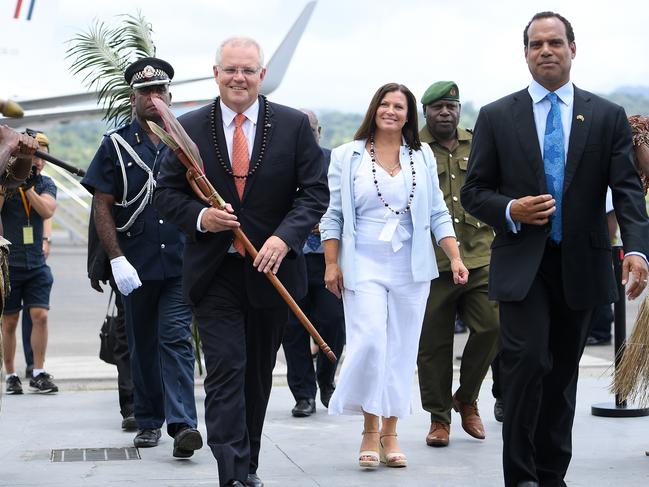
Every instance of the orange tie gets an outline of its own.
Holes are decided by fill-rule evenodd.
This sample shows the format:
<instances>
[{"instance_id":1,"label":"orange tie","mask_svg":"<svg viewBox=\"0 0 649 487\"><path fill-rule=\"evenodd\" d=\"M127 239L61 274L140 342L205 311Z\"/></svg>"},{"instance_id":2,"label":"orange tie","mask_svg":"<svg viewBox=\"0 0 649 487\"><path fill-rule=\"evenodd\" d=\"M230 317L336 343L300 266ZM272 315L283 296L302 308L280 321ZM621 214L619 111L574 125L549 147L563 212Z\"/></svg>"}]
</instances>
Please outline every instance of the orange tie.
<instances>
[{"instance_id":1,"label":"orange tie","mask_svg":"<svg viewBox=\"0 0 649 487\"><path fill-rule=\"evenodd\" d=\"M233 138L232 157L232 169L234 174L240 176L247 176L249 169L249 157L247 140L243 130L242 125L246 118L244 114L239 113L235 117L235 129ZM235 178L235 184L239 198L242 199L246 182L246 178ZM235 239L233 243L234 247L242 256L246 254L243 244L239 239Z\"/></svg>"}]
</instances>

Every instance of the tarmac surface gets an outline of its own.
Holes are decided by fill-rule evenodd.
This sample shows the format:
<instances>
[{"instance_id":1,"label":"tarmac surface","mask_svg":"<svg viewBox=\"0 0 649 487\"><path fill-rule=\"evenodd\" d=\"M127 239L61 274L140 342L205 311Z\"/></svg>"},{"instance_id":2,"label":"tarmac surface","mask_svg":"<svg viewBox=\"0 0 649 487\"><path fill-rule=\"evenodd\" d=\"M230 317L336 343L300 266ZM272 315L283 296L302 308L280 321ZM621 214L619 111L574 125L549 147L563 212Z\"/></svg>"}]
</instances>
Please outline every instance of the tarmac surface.
<instances>
[{"instance_id":1,"label":"tarmac surface","mask_svg":"<svg viewBox=\"0 0 649 487\"><path fill-rule=\"evenodd\" d=\"M98 359L98 332L106 310L108 293L100 294L90 289L86 275L86 249L68 244L65 234L56 233L49 262L55 279L51 302L50 337L46 366L61 390L54 395L25 394L21 396L3 396L0 417L0 486L14 487L31 486L136 486L167 487L218 486L216 463L206 445L189 460L176 460L171 455L173 440L164 434L158 448L139 450L139 459L128 460L51 462L53 449L132 448L133 433L120 431L115 368ZM501 449L501 425L493 419L490 375L484 382L479 401L487 437L484 441L475 440L462 431L458 415L454 413L450 447L438 449L427 447L424 441L429 425L429 416L421 409L417 385L413 380L413 415L399 423L400 443L410 463L406 469L389 469L383 466L373 471L361 470L357 465L357 453L361 438L362 423L360 417L331 417L318 402L318 412L310 418L293 418L289 413L295 403L285 382L285 363L280 353L262 441L259 475L267 486L455 486L502 486ZM612 345L587 348L582 362L573 439L573 458L566 480L568 486L598 487L602 486L649 487L649 459L644 452L649 449L649 417L629 418L605 418L591 415L591 404L614 402L608 391L613 355ZM199 429L204 437L202 379L197 376L196 398L199 415ZM632 325L637 309L637 302L627 304L628 329ZM456 334L456 355L460 355L467 337ZM21 374L25 369L19 342L16 366Z\"/></svg>"}]
</instances>

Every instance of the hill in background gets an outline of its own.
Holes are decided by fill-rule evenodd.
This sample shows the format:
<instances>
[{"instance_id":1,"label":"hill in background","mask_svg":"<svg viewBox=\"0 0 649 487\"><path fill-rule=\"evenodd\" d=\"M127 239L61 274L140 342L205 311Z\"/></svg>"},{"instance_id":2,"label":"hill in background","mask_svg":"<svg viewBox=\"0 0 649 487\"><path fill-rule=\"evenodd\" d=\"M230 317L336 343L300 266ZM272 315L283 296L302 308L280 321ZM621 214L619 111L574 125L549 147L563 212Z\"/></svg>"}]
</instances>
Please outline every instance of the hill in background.
<instances>
[{"instance_id":1,"label":"hill in background","mask_svg":"<svg viewBox=\"0 0 649 487\"><path fill-rule=\"evenodd\" d=\"M44 128L48 134L52 145L51 150L54 155L79 167L86 168L89 164L101 141L102 135L107 130L103 121L85 120L72 123L60 123ZM324 147L333 148L352 140L355 132L362 120L364 114L325 110L317 111L323 129L321 143ZM619 88L610 94L602 96L624 107L628 115L637 114L649 116L649 87L643 86L626 86ZM467 102L462 105L460 126L467 128L473 128L479 110L472 102ZM420 112L419 120L422 127L425 120Z\"/></svg>"}]
</instances>

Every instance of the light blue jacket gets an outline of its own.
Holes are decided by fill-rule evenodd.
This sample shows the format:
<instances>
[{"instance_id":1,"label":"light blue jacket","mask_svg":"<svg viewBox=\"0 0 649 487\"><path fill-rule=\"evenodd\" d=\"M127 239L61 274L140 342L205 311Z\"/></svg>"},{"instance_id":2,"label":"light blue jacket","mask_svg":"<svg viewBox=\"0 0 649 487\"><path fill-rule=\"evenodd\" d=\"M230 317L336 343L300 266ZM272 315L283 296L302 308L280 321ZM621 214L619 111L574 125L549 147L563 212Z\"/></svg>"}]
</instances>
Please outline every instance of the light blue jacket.
<instances>
[{"instance_id":1,"label":"light blue jacket","mask_svg":"<svg viewBox=\"0 0 649 487\"><path fill-rule=\"evenodd\" d=\"M412 152L416 176L416 187L410 212L413 224L411 270L414 282L429 281L439 276L431 237L432 232L437 242L446 237L455 236L450 215L444 201L443 194L439 187L435 157L427 144L423 144L420 150ZM342 271L345 289L355 290L357 273L355 251L355 243L356 227L354 201L354 178L358 169L366 145L366 140L358 140L342 145L332 151L328 175L330 198L329 206L320 223L321 240L335 239L340 240L338 261ZM405 174L410 174L410 163L407 146L402 145L400 152L400 165Z\"/></svg>"}]
</instances>

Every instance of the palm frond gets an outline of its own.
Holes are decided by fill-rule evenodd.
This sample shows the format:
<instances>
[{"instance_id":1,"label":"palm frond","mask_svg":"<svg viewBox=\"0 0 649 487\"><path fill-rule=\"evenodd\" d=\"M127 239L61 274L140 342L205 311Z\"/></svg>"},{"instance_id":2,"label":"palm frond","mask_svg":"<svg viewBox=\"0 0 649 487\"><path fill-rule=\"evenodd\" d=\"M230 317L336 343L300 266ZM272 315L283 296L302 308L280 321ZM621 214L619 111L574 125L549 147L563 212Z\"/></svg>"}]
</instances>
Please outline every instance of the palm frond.
<instances>
[{"instance_id":1,"label":"palm frond","mask_svg":"<svg viewBox=\"0 0 649 487\"><path fill-rule=\"evenodd\" d=\"M121 16L125 18L124 23L124 45L121 47L131 50L136 56L136 58L149 57L154 57L156 49L152 39L152 24L147 21L139 10L136 15L125 14Z\"/></svg>"},{"instance_id":2,"label":"palm frond","mask_svg":"<svg viewBox=\"0 0 649 487\"><path fill-rule=\"evenodd\" d=\"M138 58L155 56L155 46L152 39L152 26L139 11L136 15L121 15L124 19L121 25L112 28L96 19L87 32L78 33L68 41L69 47L66 52L66 59L71 59L70 70L72 74L83 76L82 82L89 91L95 91L99 103L105 111L103 119L113 126L118 126L132 119L132 111L130 100L131 90L124 78L124 72L127 66Z\"/></svg>"},{"instance_id":3,"label":"palm frond","mask_svg":"<svg viewBox=\"0 0 649 487\"><path fill-rule=\"evenodd\" d=\"M122 55L121 45L123 44L119 29L109 27L103 22L95 20L87 32L78 33L69 42L70 46L66 52L66 59L72 59L70 67L71 74L83 76L83 83L87 89L97 92L98 103L106 110L103 119L115 125L119 125L131 119L130 90L124 79L124 71L130 62L127 56Z\"/></svg>"}]
</instances>

